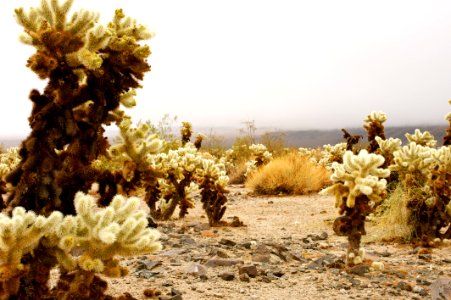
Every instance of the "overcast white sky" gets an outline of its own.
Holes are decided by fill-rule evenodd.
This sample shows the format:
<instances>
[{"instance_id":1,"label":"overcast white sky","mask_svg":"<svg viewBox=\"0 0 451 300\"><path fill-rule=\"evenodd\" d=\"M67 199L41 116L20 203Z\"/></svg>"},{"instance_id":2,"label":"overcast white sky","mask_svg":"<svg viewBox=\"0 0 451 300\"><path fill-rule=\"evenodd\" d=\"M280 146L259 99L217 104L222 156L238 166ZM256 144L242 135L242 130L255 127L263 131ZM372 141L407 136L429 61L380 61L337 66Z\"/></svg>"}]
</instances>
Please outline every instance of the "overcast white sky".
<instances>
[{"instance_id":1,"label":"overcast white sky","mask_svg":"<svg viewBox=\"0 0 451 300\"><path fill-rule=\"evenodd\" d=\"M115 0L76 0L72 11L80 7L101 12L104 23L110 20L115 8L123 7L125 13L156 31L156 37L149 41L153 54L148 58L153 70L146 75L143 89L138 90L138 106L128 112L135 118L157 122L166 113L191 122L196 126L228 126L241 127L241 121L255 120L257 127L304 129L361 126L366 115L374 110L384 110L389 116L386 126L417 124L446 124L443 117L451 109L447 101L451 96L451 1L383 0L374 1L358 0L273 1L231 0L224 1L200 0L161 1ZM33 52L33 48L20 43L17 38L21 30L13 18L13 8L39 5L39 0L2 0L0 7L0 23L2 30L0 81L2 108L0 112L0 136L21 133L25 134L29 131L27 119L31 110L28 94L32 88L42 88L44 83L25 67L26 60Z\"/></svg>"}]
</instances>

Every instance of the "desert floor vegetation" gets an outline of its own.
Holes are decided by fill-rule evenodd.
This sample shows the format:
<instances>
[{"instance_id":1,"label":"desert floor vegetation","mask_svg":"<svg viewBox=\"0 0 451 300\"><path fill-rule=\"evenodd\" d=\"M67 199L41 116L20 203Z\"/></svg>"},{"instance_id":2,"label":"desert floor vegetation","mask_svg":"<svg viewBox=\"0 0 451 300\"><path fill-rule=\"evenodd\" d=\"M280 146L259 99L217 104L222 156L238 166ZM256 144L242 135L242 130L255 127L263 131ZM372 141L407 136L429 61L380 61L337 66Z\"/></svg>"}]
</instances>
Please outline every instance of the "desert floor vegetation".
<instances>
[{"instance_id":1,"label":"desert floor vegetation","mask_svg":"<svg viewBox=\"0 0 451 300\"><path fill-rule=\"evenodd\" d=\"M316 164L309 159L310 158L293 151L286 154L279 156L250 174L246 181L246 187L252 189L256 194L271 195L305 195L317 192L330 183L330 172L324 167Z\"/></svg>"}]
</instances>

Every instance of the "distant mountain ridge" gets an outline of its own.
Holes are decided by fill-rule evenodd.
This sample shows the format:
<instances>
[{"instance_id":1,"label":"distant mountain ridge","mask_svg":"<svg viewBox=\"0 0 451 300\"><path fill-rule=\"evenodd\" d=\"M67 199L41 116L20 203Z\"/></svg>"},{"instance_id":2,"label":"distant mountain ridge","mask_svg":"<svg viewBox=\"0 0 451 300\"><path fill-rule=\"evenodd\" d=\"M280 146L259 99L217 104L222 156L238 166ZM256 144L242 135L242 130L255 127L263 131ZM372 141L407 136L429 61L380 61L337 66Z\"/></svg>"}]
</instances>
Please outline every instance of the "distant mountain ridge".
<instances>
[{"instance_id":1,"label":"distant mountain ridge","mask_svg":"<svg viewBox=\"0 0 451 300\"><path fill-rule=\"evenodd\" d=\"M285 141L287 147L305 147L314 148L329 144L333 145L344 141L341 129L333 129L329 130L267 130L267 132L276 136L284 133ZM405 133L414 133L415 129L419 128L422 132L427 130L433 135L441 146L447 125L422 125L420 126L410 126L388 127L385 128L386 137L399 138L406 144ZM195 133L200 132L207 134L207 139L209 134L222 138L222 144L228 148L232 146L235 138L239 136L239 130L234 128L225 128L204 127L200 128L195 128ZM21 142L25 137L0 137L0 143L5 148L19 146ZM360 135L363 137L362 142L366 142L367 138L366 131L362 128L344 128L353 135ZM111 142L118 133L114 131L111 131L106 134ZM259 129L256 135L258 142L260 134L265 130Z\"/></svg>"}]
</instances>

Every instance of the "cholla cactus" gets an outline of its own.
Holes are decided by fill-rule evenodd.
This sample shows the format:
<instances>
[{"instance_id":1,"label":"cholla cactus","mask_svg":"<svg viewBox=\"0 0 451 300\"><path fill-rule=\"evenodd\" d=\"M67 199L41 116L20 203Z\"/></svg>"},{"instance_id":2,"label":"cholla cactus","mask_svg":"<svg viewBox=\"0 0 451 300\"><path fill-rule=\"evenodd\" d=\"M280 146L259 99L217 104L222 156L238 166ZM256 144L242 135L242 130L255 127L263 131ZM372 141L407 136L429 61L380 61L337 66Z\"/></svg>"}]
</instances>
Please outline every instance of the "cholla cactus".
<instances>
[{"instance_id":1,"label":"cholla cactus","mask_svg":"<svg viewBox=\"0 0 451 300\"><path fill-rule=\"evenodd\" d=\"M345 153L347 148L347 144L345 143L339 143L335 145L326 144L322 148L321 154L321 158L318 162L318 163L323 166L327 168L325 169L331 170L331 165L335 162L341 163L342 161L343 156Z\"/></svg>"},{"instance_id":2,"label":"cholla cactus","mask_svg":"<svg viewBox=\"0 0 451 300\"><path fill-rule=\"evenodd\" d=\"M246 163L246 171L245 175L246 177L260 167L266 164L272 159L272 155L267 149L265 145L261 144L253 144L249 146L249 150L251 151L251 156L254 158Z\"/></svg>"},{"instance_id":3,"label":"cholla cactus","mask_svg":"<svg viewBox=\"0 0 451 300\"><path fill-rule=\"evenodd\" d=\"M69 11L73 1L42 0L40 6L27 11L21 8L15 10L15 15L19 25L23 27L22 41L34 47L36 51L27 61L27 65L42 79L46 80L47 85L42 91L32 90L29 97L33 104L30 119L31 133L20 145L20 163L4 178L11 188L5 202L9 209L20 206L46 216L57 210L65 214L75 214L74 198L78 191L87 191L95 181L107 181L112 188L116 183L116 178L107 173L92 167L91 163L101 154L105 154L109 145L104 135L104 126L121 120L123 116L122 108L134 106L134 89L141 87L140 82L144 77L144 73L151 70L146 58L150 55L150 48L141 42L153 36L145 28L132 19L125 17L122 10L117 10L111 22L105 26L97 24L99 17L97 13L82 11L70 15ZM56 266L54 256L40 244L34 251L34 255L26 254L22 261L28 261L30 270L21 279L21 286L15 299L45 299L51 297L47 282L51 269ZM106 189L100 195L101 201L109 196L111 189ZM99 298L103 295L97 294L90 298ZM86 290L91 290L94 286L87 286Z\"/></svg>"},{"instance_id":4,"label":"cholla cactus","mask_svg":"<svg viewBox=\"0 0 451 300\"><path fill-rule=\"evenodd\" d=\"M379 147L376 153L382 155L385 159L384 167L387 167L391 165L393 161L394 157L394 152L400 150L401 148L402 142L400 139L396 138L382 139L382 138L378 136L374 138L378 144Z\"/></svg>"},{"instance_id":5,"label":"cholla cactus","mask_svg":"<svg viewBox=\"0 0 451 300\"><path fill-rule=\"evenodd\" d=\"M451 223L451 146L444 146L436 150L434 150L432 154L433 166L431 171L431 175L427 184L433 192L433 196L432 201L426 202L419 216L420 218L417 223L416 233L421 237L425 235L431 240L437 237L451 239L451 227L449 226ZM444 228L449 228L443 232L442 232Z\"/></svg>"},{"instance_id":6,"label":"cholla cactus","mask_svg":"<svg viewBox=\"0 0 451 300\"><path fill-rule=\"evenodd\" d=\"M379 146L378 142L376 141L376 137L383 139L385 139L385 135L383 123L388 119L385 113L381 111L377 112L373 111L372 113L367 116L364 120L366 123L363 128L367 131L369 144L368 151L371 153L375 152Z\"/></svg>"},{"instance_id":7,"label":"cholla cactus","mask_svg":"<svg viewBox=\"0 0 451 300\"><path fill-rule=\"evenodd\" d=\"M204 210L206 211L210 226L218 225L226 210L225 206L227 199L225 195L228 191L226 189L229 179L225 171L225 166L221 164L217 164L212 160L202 160L202 169L198 169L197 174L199 181L199 187L202 189L201 194L201 201L202 201Z\"/></svg>"},{"instance_id":8,"label":"cholla cactus","mask_svg":"<svg viewBox=\"0 0 451 300\"><path fill-rule=\"evenodd\" d=\"M155 164L156 168L159 173L165 175L159 181L160 199L149 204L152 216L158 219L166 220L171 217L177 206L180 208L179 217L182 218L188 213L188 209L195 206L193 195L200 190L202 198L203 206L207 214L210 224L216 225L223 216L225 209L224 205L228 199L224 196L227 192L225 188L228 182L228 177L226 176L225 167L222 162L207 158L201 153L197 151L196 147L192 144L188 142L185 146L175 150L171 150L167 153L161 153L154 156Z\"/></svg>"},{"instance_id":9,"label":"cholla cactus","mask_svg":"<svg viewBox=\"0 0 451 300\"><path fill-rule=\"evenodd\" d=\"M71 271L77 268L86 271L100 273L109 276L121 276L121 271L114 256L130 256L153 253L161 249L161 244L157 241L160 235L158 231L147 227L148 223L146 213L139 209L141 199L134 197L127 199L120 195L115 196L109 206L104 208L97 208L96 199L92 196L79 192L74 199L77 216L66 216L63 221L55 227L51 234L48 234L44 243L48 247L58 247L57 259L66 270ZM79 249L84 254L76 257L72 256L70 251L75 248Z\"/></svg>"},{"instance_id":10,"label":"cholla cactus","mask_svg":"<svg viewBox=\"0 0 451 300\"><path fill-rule=\"evenodd\" d=\"M54 229L55 225L61 222L63 215L59 212L54 212L48 217L38 216L32 211L27 211L22 207L17 207L13 209L11 218L2 213L0 215L0 284L1 282L0 295L0 299L7 299L18 292L20 284L20 278L29 271L29 266L22 264L21 260L24 255L33 251L38 246L40 239Z\"/></svg>"},{"instance_id":11,"label":"cholla cactus","mask_svg":"<svg viewBox=\"0 0 451 300\"><path fill-rule=\"evenodd\" d=\"M4 176L11 172L17 165L20 161L21 160L18 152L20 148L14 147L10 147L6 152L0 153L0 179L4 178Z\"/></svg>"},{"instance_id":12,"label":"cholla cactus","mask_svg":"<svg viewBox=\"0 0 451 300\"><path fill-rule=\"evenodd\" d=\"M415 129L415 130L414 134L412 134L406 133L405 135L408 140L409 141L417 144L418 145L428 147L435 147L437 144L437 142L432 134L428 131L422 132L418 129Z\"/></svg>"},{"instance_id":13,"label":"cholla cactus","mask_svg":"<svg viewBox=\"0 0 451 300\"><path fill-rule=\"evenodd\" d=\"M385 196L386 180L381 178L389 177L390 170L378 168L384 163L384 158L376 154L370 154L365 150L361 150L358 155L354 155L351 151L347 151L343 158L343 164L333 163L332 168L335 170L331 177L335 184L321 191L320 194L331 194L336 196L336 206L339 210L340 215L344 214L344 216L337 218L334 223L334 231L339 235L343 235L348 236L349 245L348 250L347 261L348 265L356 264L361 262L363 258L360 254L360 246L361 236L365 233L364 222L366 217Z\"/></svg>"},{"instance_id":14,"label":"cholla cactus","mask_svg":"<svg viewBox=\"0 0 451 300\"><path fill-rule=\"evenodd\" d=\"M186 143L190 141L193 132L192 128L192 124L189 122L182 122L182 126L180 130L181 136L182 146L186 144Z\"/></svg>"},{"instance_id":15,"label":"cholla cactus","mask_svg":"<svg viewBox=\"0 0 451 300\"><path fill-rule=\"evenodd\" d=\"M204 134L200 133L196 135L196 139L195 139L194 143L193 143L196 148L197 149L199 150L201 148L203 140L207 137Z\"/></svg>"},{"instance_id":16,"label":"cholla cactus","mask_svg":"<svg viewBox=\"0 0 451 300\"><path fill-rule=\"evenodd\" d=\"M419 145L413 142L392 153L394 156L394 164L389 167L390 171L397 171L400 177L408 186L423 185L430 173L430 167L433 162L430 158L434 149Z\"/></svg>"},{"instance_id":17,"label":"cholla cactus","mask_svg":"<svg viewBox=\"0 0 451 300\"><path fill-rule=\"evenodd\" d=\"M449 124L448 128L446 130L443 140L443 145L446 146L451 146L451 112L450 112L445 116L445 120L447 120ZM451 100L448 100L448 102L451 106Z\"/></svg>"},{"instance_id":18,"label":"cholla cactus","mask_svg":"<svg viewBox=\"0 0 451 300\"><path fill-rule=\"evenodd\" d=\"M354 148L355 145L357 145L362 136L358 135L351 135L347 130L343 129L340 130L343 132L343 137L346 141L346 150L349 151L353 151L355 152L353 148Z\"/></svg>"},{"instance_id":19,"label":"cholla cactus","mask_svg":"<svg viewBox=\"0 0 451 300\"><path fill-rule=\"evenodd\" d=\"M298 147L298 152L301 156L305 156L309 157L309 156L313 155L313 153L312 149L308 148L300 147L299 149Z\"/></svg>"}]
</instances>

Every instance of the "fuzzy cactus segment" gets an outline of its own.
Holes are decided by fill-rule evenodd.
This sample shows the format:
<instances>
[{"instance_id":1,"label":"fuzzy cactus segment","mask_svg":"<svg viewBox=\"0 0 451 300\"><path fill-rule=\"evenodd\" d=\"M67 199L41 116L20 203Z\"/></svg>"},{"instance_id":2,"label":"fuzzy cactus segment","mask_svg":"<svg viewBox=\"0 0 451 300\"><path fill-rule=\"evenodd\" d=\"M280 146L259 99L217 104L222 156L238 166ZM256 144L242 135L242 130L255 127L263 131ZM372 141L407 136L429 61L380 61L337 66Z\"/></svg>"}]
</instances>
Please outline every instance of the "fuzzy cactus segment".
<instances>
[{"instance_id":1,"label":"fuzzy cactus segment","mask_svg":"<svg viewBox=\"0 0 451 300\"><path fill-rule=\"evenodd\" d=\"M115 196L109 206L105 208L99 208L96 204L96 199L92 196L79 192L74 199L77 216L66 216L64 219L47 238L46 245L58 247L59 251L57 257L64 268L71 270L78 266L82 270L88 271L101 272L107 275L110 274L108 267L114 256L130 256L158 252L162 247L158 240L160 233L147 227L148 223L146 213L139 209L140 199L133 197L127 199L120 195ZM80 257L73 257L69 252L75 248L80 249L84 254Z\"/></svg>"},{"instance_id":2,"label":"fuzzy cactus segment","mask_svg":"<svg viewBox=\"0 0 451 300\"><path fill-rule=\"evenodd\" d=\"M434 147L438 144L434 137L430 132L426 131L422 132L418 129L416 129L414 133L415 134L411 134L407 133L405 135L408 141L414 143L421 146L430 147Z\"/></svg>"},{"instance_id":3,"label":"fuzzy cactus segment","mask_svg":"<svg viewBox=\"0 0 451 300\"><path fill-rule=\"evenodd\" d=\"M20 278L29 271L29 265L24 265L21 261L22 257L26 254L33 252L38 245L42 237L50 232L64 218L60 212L54 212L48 217L38 216L32 211L27 211L22 207L17 207L13 209L11 218L2 213L0 215L0 299L9 299L9 295L14 295L19 291L20 283Z\"/></svg>"},{"instance_id":4,"label":"fuzzy cactus segment","mask_svg":"<svg viewBox=\"0 0 451 300\"><path fill-rule=\"evenodd\" d=\"M341 207L343 202L346 201L346 206L350 208L354 207L356 199L359 195L365 195L371 200L375 202L379 202L386 186L386 179L381 179L389 176L390 170L378 168L384 163L384 158L376 154L370 154L365 150L361 150L358 155L354 155L351 151L347 151L343 158L343 164L333 163L332 168L335 170L330 179L337 183L319 192L322 194L332 194L336 196L336 207Z\"/></svg>"},{"instance_id":5,"label":"fuzzy cactus segment","mask_svg":"<svg viewBox=\"0 0 451 300\"><path fill-rule=\"evenodd\" d=\"M395 171L399 173L400 178L405 179L408 181L414 180L420 183L426 181L430 173L430 167L434 161L430 158L434 149L428 147L422 146L413 142L408 145L404 146L398 150L393 153L394 157L393 161L394 163L388 168L392 171Z\"/></svg>"}]
</instances>

